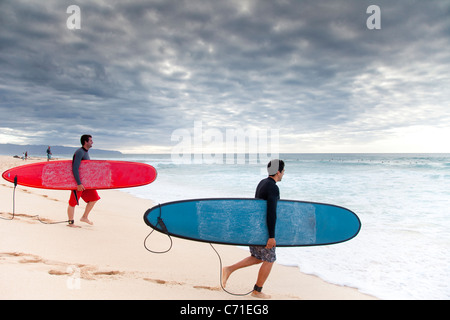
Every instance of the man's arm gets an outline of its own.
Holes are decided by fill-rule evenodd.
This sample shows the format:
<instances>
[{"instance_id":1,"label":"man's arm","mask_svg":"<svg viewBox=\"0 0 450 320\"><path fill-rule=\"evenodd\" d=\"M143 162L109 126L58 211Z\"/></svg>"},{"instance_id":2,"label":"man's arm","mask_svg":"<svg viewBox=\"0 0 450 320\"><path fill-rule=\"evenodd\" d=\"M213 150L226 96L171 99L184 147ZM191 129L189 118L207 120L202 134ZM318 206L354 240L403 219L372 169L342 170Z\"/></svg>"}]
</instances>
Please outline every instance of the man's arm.
<instances>
[{"instance_id":1,"label":"man's arm","mask_svg":"<svg viewBox=\"0 0 450 320\"><path fill-rule=\"evenodd\" d=\"M274 190L271 190L267 199L267 217L266 217L269 236L268 242L267 243L266 248L271 248L276 246L275 235L275 231L277 215L277 205L279 197L279 189L275 186Z\"/></svg>"},{"instance_id":2,"label":"man's arm","mask_svg":"<svg viewBox=\"0 0 450 320\"><path fill-rule=\"evenodd\" d=\"M79 169L83 155L82 154L80 151L77 151L74 155L72 163L72 169L74 177L76 181L77 185L82 185L82 184L79 173ZM79 191L81 191L80 189Z\"/></svg>"},{"instance_id":3,"label":"man's arm","mask_svg":"<svg viewBox=\"0 0 450 320\"><path fill-rule=\"evenodd\" d=\"M278 197L274 195L271 195L267 200L267 225L269 234L269 238L275 238L275 234L276 218L277 218L276 211L278 199Z\"/></svg>"}]
</instances>

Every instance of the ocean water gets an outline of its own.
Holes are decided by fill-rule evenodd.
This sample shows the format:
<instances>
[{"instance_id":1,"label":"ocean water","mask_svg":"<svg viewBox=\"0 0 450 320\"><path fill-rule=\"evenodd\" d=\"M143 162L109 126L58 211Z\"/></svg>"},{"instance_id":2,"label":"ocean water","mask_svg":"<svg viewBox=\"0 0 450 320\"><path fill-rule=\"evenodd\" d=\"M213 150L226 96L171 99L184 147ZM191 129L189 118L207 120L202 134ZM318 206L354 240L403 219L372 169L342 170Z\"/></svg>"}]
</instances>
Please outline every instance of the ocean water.
<instances>
[{"instance_id":1,"label":"ocean water","mask_svg":"<svg viewBox=\"0 0 450 320\"><path fill-rule=\"evenodd\" d=\"M450 299L450 154L281 154L280 158L286 162L284 180L278 183L282 199L311 201L339 205L354 211L362 221L362 229L357 237L345 243L327 246L313 247L281 248L277 249L278 263L298 267L302 272L316 275L328 282L357 288L362 292L384 299ZM142 187L123 190L136 196L153 200L158 203L186 199L217 197L254 197L255 188L259 181L267 176L265 172L265 162L249 161L239 164L226 164L225 160L215 164L200 163L180 164L172 161L171 155L126 155L124 160L145 162L154 166L158 172L158 178L154 183Z\"/></svg>"}]
</instances>

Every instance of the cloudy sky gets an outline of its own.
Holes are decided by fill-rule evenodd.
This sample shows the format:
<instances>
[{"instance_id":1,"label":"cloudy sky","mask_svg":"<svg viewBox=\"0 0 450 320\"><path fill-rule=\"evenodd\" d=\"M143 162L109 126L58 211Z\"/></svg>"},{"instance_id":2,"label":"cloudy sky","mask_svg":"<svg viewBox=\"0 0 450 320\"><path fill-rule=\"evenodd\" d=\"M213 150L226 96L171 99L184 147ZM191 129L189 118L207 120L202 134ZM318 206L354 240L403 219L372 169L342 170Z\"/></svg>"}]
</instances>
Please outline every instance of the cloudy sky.
<instances>
[{"instance_id":1,"label":"cloudy sky","mask_svg":"<svg viewBox=\"0 0 450 320\"><path fill-rule=\"evenodd\" d=\"M195 125L202 124L202 130L214 129L225 134L228 129L279 131L279 152L450 152L450 1L378 0L291 0L203 0L134 0L122 1L100 0L0 0L0 143L37 144L76 146L82 133L94 135L94 147L132 152L170 152L178 142L172 138L175 131L193 132ZM366 25L372 14L365 12L371 4L379 5L381 29L369 29ZM81 29L68 28L74 17L67 9L71 4L80 7Z\"/></svg>"}]
</instances>

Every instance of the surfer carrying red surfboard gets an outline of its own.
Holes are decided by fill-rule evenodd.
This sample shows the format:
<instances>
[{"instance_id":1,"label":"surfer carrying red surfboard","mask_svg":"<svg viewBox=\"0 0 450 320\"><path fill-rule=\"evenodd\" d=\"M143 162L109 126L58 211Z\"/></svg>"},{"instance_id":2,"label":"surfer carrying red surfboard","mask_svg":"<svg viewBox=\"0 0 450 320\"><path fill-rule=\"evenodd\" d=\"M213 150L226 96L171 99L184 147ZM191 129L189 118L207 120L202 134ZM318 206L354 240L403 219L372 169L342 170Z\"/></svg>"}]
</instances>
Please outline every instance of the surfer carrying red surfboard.
<instances>
[{"instance_id":1,"label":"surfer carrying red surfboard","mask_svg":"<svg viewBox=\"0 0 450 320\"><path fill-rule=\"evenodd\" d=\"M267 168L269 176L261 181L258 185L255 194L255 198L267 200L267 224L269 236L266 246L250 246L250 256L235 264L230 266L224 267L222 271L222 284L224 288L229 277L236 270L253 265L262 263L258 275L257 280L252 293L252 296L259 298L269 299L271 296L261 292L262 288L270 273L273 265L276 259L275 249L276 245L275 234L276 215L277 203L280 198L280 194L279 189L276 183L282 180L284 173L284 161L276 159L269 162Z\"/></svg>"},{"instance_id":2,"label":"surfer carrying red surfboard","mask_svg":"<svg viewBox=\"0 0 450 320\"><path fill-rule=\"evenodd\" d=\"M75 179L77 183L77 190L72 190L71 195L69 200L68 213L68 219L70 227L77 227L74 223L75 206L79 204L79 198L83 199L87 204L83 215L80 219L80 221L93 225L93 224L88 218L89 214L93 208L95 204L100 198L96 190L92 189L85 189L80 178L79 172L79 168L82 160L90 160L88 152L91 147L92 149L93 141L91 135L83 135L80 140L82 147L77 150L74 154L72 164L72 169Z\"/></svg>"}]
</instances>

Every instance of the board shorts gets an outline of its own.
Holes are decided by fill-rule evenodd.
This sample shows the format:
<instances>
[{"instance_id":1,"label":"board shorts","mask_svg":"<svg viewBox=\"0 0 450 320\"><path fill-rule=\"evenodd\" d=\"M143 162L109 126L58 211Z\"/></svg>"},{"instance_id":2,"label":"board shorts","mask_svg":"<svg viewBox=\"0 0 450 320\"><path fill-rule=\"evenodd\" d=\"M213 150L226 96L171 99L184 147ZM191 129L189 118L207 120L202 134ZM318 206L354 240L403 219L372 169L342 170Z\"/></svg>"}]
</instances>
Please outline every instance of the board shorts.
<instances>
[{"instance_id":1,"label":"board shorts","mask_svg":"<svg viewBox=\"0 0 450 320\"><path fill-rule=\"evenodd\" d=\"M80 191L76 191L78 200L83 199L86 203L100 200L100 198L96 190L92 189L87 189L89 190ZM75 197L74 191L71 191L71 195L69 200L69 204L71 207L75 207L78 203L76 198Z\"/></svg>"},{"instance_id":2,"label":"board shorts","mask_svg":"<svg viewBox=\"0 0 450 320\"><path fill-rule=\"evenodd\" d=\"M272 263L276 261L276 247L271 248L267 249L263 246L249 246L251 255L259 260L260 260Z\"/></svg>"}]
</instances>

